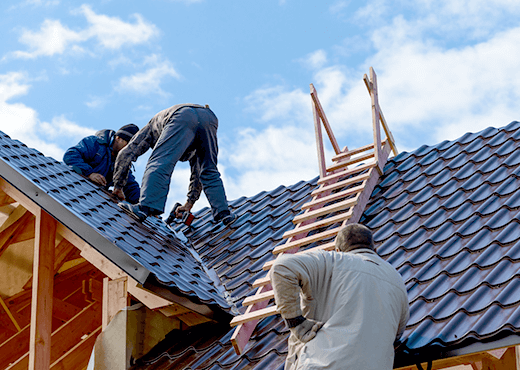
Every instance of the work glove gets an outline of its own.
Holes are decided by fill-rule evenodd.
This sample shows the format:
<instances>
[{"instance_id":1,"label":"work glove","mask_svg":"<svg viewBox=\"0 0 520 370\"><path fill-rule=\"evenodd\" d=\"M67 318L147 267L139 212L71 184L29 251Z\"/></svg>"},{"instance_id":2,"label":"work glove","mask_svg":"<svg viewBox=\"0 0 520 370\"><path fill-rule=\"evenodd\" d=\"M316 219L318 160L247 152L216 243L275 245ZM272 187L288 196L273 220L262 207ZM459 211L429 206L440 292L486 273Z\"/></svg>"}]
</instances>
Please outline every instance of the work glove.
<instances>
[{"instance_id":1,"label":"work glove","mask_svg":"<svg viewBox=\"0 0 520 370\"><path fill-rule=\"evenodd\" d=\"M324 323L310 319L306 319L298 325L294 327L290 328L291 333L299 340L305 343L313 339L316 335L319 330L323 327Z\"/></svg>"}]
</instances>

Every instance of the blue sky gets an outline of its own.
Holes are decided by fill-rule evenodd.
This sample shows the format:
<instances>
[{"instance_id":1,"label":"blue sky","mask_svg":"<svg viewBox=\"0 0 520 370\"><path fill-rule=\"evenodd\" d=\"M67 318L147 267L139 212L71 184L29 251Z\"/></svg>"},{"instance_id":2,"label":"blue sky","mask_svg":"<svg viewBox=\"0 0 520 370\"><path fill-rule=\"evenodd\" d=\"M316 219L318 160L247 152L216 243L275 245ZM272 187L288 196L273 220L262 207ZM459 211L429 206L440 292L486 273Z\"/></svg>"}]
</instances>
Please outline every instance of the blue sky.
<instances>
[{"instance_id":1,"label":"blue sky","mask_svg":"<svg viewBox=\"0 0 520 370\"><path fill-rule=\"evenodd\" d=\"M3 37L0 46L0 130L61 161L64 151L83 137L103 128L116 129L130 121L142 128L157 111L179 103L209 104L219 119L219 164L229 199L253 195L261 191L313 178L318 173L308 84L314 83L340 146L358 147L372 142L370 100L361 78L373 66L378 75L380 104L400 150L412 150L424 144L432 144L491 126L500 127L520 118L517 110L520 91L520 28L517 21L520 11L520 2L504 0L370 0L366 1L250 0L192 0L104 1L23 0L2 2L0 27ZM190 169L185 165L178 165L172 180L167 210L174 201L184 202ZM137 179L141 178L146 162L146 155L136 163ZM208 204L202 198L197 208Z\"/></svg>"}]
</instances>

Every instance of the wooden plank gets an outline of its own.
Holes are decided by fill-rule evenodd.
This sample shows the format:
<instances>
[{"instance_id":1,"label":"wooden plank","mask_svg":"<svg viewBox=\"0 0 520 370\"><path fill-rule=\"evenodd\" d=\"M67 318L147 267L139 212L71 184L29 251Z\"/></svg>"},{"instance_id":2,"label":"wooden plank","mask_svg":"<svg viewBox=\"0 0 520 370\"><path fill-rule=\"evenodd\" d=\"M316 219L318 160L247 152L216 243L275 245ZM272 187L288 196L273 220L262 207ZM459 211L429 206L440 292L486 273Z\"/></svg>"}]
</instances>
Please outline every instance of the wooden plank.
<instances>
[{"instance_id":1,"label":"wooden plank","mask_svg":"<svg viewBox=\"0 0 520 370\"><path fill-rule=\"evenodd\" d=\"M373 150L374 146L374 144L372 143L358 148L346 151L343 151L343 152L332 157L332 161L335 162L339 162L344 160L348 160L351 156L362 153L369 150Z\"/></svg>"},{"instance_id":2,"label":"wooden plank","mask_svg":"<svg viewBox=\"0 0 520 370\"><path fill-rule=\"evenodd\" d=\"M2 298L0 296L0 304L5 312L6 312L8 316L18 332L19 332L22 330L20 326L15 318L11 312Z\"/></svg>"},{"instance_id":3,"label":"wooden plank","mask_svg":"<svg viewBox=\"0 0 520 370\"><path fill-rule=\"evenodd\" d=\"M54 274L54 255L56 232L56 221L48 214L44 211L40 209L36 222L36 231L33 266L33 285L32 294L29 361L29 370L41 370L48 369L51 363L50 359L52 327L53 278Z\"/></svg>"},{"instance_id":4,"label":"wooden plank","mask_svg":"<svg viewBox=\"0 0 520 370\"><path fill-rule=\"evenodd\" d=\"M101 332L103 328L99 327L83 339L80 342L52 364L50 370L60 370L81 369L85 369L87 366L97 337Z\"/></svg>"},{"instance_id":5,"label":"wooden plank","mask_svg":"<svg viewBox=\"0 0 520 370\"><path fill-rule=\"evenodd\" d=\"M304 204L302 207L303 210L326 203L333 201L358 193L364 189L364 182L362 185L354 187L335 193L325 196Z\"/></svg>"},{"instance_id":6,"label":"wooden plank","mask_svg":"<svg viewBox=\"0 0 520 370\"><path fill-rule=\"evenodd\" d=\"M242 303L243 306L249 306L262 301L267 300L274 298L274 292L271 290L260 294L256 294L252 296L246 297Z\"/></svg>"},{"instance_id":7,"label":"wooden plank","mask_svg":"<svg viewBox=\"0 0 520 370\"><path fill-rule=\"evenodd\" d=\"M56 274L65 262L69 260L69 259L77 250L74 245L67 240L68 239L63 238L61 242L57 245L55 253L54 272Z\"/></svg>"},{"instance_id":8,"label":"wooden plank","mask_svg":"<svg viewBox=\"0 0 520 370\"><path fill-rule=\"evenodd\" d=\"M317 189L312 192L311 195L317 195L322 193L329 192L329 193L334 190L362 182L368 178L369 177L368 172L363 174L362 174L345 180L336 182L328 185L322 185Z\"/></svg>"},{"instance_id":9,"label":"wooden plank","mask_svg":"<svg viewBox=\"0 0 520 370\"><path fill-rule=\"evenodd\" d=\"M274 315L278 313L276 306L270 306L263 309L253 311L248 314L237 316L232 319L229 326L236 326L240 324L243 324L249 321L262 319L262 318Z\"/></svg>"},{"instance_id":10,"label":"wooden plank","mask_svg":"<svg viewBox=\"0 0 520 370\"><path fill-rule=\"evenodd\" d=\"M1 192L0 190L0 207L7 205L11 205L11 204L16 202L14 199L9 196L2 190Z\"/></svg>"},{"instance_id":11,"label":"wooden plank","mask_svg":"<svg viewBox=\"0 0 520 370\"><path fill-rule=\"evenodd\" d=\"M16 211L12 213L2 226L7 225L0 233L0 255L4 254L3 253L16 237L19 231L21 231L24 225L30 218L31 214L25 210L22 206L18 206Z\"/></svg>"},{"instance_id":12,"label":"wooden plank","mask_svg":"<svg viewBox=\"0 0 520 370\"><path fill-rule=\"evenodd\" d=\"M297 216L293 219L293 223L297 223L321 216L329 214L333 212L342 211L340 210L345 210L356 205L358 201L358 197L354 197L328 206L317 209L312 211L307 214L304 214Z\"/></svg>"},{"instance_id":13,"label":"wooden plank","mask_svg":"<svg viewBox=\"0 0 520 370\"><path fill-rule=\"evenodd\" d=\"M177 304L172 304L172 305L158 309L162 314L168 317L176 316L182 314L189 312L191 311L187 308Z\"/></svg>"},{"instance_id":14,"label":"wooden plank","mask_svg":"<svg viewBox=\"0 0 520 370\"><path fill-rule=\"evenodd\" d=\"M387 138L389 139L391 148L394 153L396 157L399 153L396 146L394 137L393 136L390 130L386 120L380 107L379 106L380 120L380 121L382 125L385 132ZM366 74L365 73L364 78L363 78L369 94L371 94L371 88L370 83Z\"/></svg>"},{"instance_id":15,"label":"wooden plank","mask_svg":"<svg viewBox=\"0 0 520 370\"><path fill-rule=\"evenodd\" d=\"M187 325L189 326L193 326L201 324L207 322L212 321L212 320L204 316L199 314L192 311L190 312L175 316Z\"/></svg>"},{"instance_id":16,"label":"wooden plank","mask_svg":"<svg viewBox=\"0 0 520 370\"><path fill-rule=\"evenodd\" d=\"M371 152L366 154L355 157L348 160L336 163L331 165L332 166L327 167L327 172L338 171L336 170L342 169L351 165L370 160L375 158L375 152Z\"/></svg>"},{"instance_id":17,"label":"wooden plank","mask_svg":"<svg viewBox=\"0 0 520 370\"><path fill-rule=\"evenodd\" d=\"M318 241L331 237L336 236L342 226L328 230L324 231L324 232L303 238L296 241L291 242L278 246L273 250L273 254L278 254L285 251L295 247L299 247Z\"/></svg>"},{"instance_id":18,"label":"wooden plank","mask_svg":"<svg viewBox=\"0 0 520 370\"><path fill-rule=\"evenodd\" d=\"M34 239L35 237L35 219L34 215L31 214L30 218L26 221L25 221L23 226L18 230L17 231L14 236L10 243L13 244L25 241Z\"/></svg>"},{"instance_id":19,"label":"wooden plank","mask_svg":"<svg viewBox=\"0 0 520 370\"><path fill-rule=\"evenodd\" d=\"M348 210L350 211L344 213L315 222L300 228L288 231L282 237L287 238L298 235L301 233L305 233L306 234L311 231L325 226L344 221L350 218L352 214L352 210Z\"/></svg>"},{"instance_id":20,"label":"wooden plank","mask_svg":"<svg viewBox=\"0 0 520 370\"><path fill-rule=\"evenodd\" d=\"M101 324L101 303L95 302L86 307L69 321L52 334L52 346L49 355L52 364L58 360L79 342L83 336L96 330ZM5 370L27 370L29 362L29 354L26 354ZM50 363L47 368L49 370Z\"/></svg>"},{"instance_id":21,"label":"wooden plank","mask_svg":"<svg viewBox=\"0 0 520 370\"><path fill-rule=\"evenodd\" d=\"M317 152L318 161L320 177L321 178L325 177L326 173L326 167L325 156L321 126L319 115L316 104L312 99L313 122L314 120L315 133ZM313 85L311 83L311 93L313 89Z\"/></svg>"},{"instance_id":22,"label":"wooden plank","mask_svg":"<svg viewBox=\"0 0 520 370\"><path fill-rule=\"evenodd\" d=\"M81 311L81 308L69 303L55 297L54 296L53 303L53 317L54 317L64 322L66 322L76 315Z\"/></svg>"},{"instance_id":23,"label":"wooden plank","mask_svg":"<svg viewBox=\"0 0 520 370\"><path fill-rule=\"evenodd\" d=\"M28 325L25 328L11 337L0 345L0 369L4 369L14 362L24 354L28 352L29 347L30 333L30 329Z\"/></svg>"},{"instance_id":24,"label":"wooden plank","mask_svg":"<svg viewBox=\"0 0 520 370\"><path fill-rule=\"evenodd\" d=\"M331 142L333 148L336 154L339 154L341 151L332 130L318 97L317 92L313 84L310 84L311 94L312 99L317 109L317 111L322 121Z\"/></svg>"},{"instance_id":25,"label":"wooden plank","mask_svg":"<svg viewBox=\"0 0 520 370\"><path fill-rule=\"evenodd\" d=\"M231 342L237 354L240 355L242 354L245 347L259 320L260 319L254 319L244 323L238 324L231 338ZM257 311L263 309L268 305L268 301L263 301L257 303L253 305L248 306L246 310L246 315L252 312ZM254 295L260 295L267 292L272 290L270 283L268 283L260 287Z\"/></svg>"},{"instance_id":26,"label":"wooden plank","mask_svg":"<svg viewBox=\"0 0 520 370\"><path fill-rule=\"evenodd\" d=\"M103 300L102 328L105 329L116 314L127 306L127 298L128 294L127 287L127 278L123 277L115 280L111 280L108 278L103 279Z\"/></svg>"},{"instance_id":27,"label":"wooden plank","mask_svg":"<svg viewBox=\"0 0 520 370\"><path fill-rule=\"evenodd\" d=\"M313 251L322 250L327 251L331 251L335 249L335 241L334 241L322 245L295 253L296 254L298 255L308 253ZM272 260L267 262L263 265L262 269L266 271L270 269L274 263L275 261L276 260Z\"/></svg>"},{"instance_id":28,"label":"wooden plank","mask_svg":"<svg viewBox=\"0 0 520 370\"><path fill-rule=\"evenodd\" d=\"M15 200L19 203L30 212L35 215L39 213L40 207L24 194L17 189L6 181L0 177L0 189L10 197Z\"/></svg>"},{"instance_id":29,"label":"wooden plank","mask_svg":"<svg viewBox=\"0 0 520 370\"><path fill-rule=\"evenodd\" d=\"M376 166L375 162L373 163L369 163L360 165L350 169L346 169L343 171L338 172L330 175L328 175L324 178L320 178L318 181L318 185L319 185L330 182L334 182L338 180L340 178L345 176L349 176L357 174L368 169Z\"/></svg>"},{"instance_id":30,"label":"wooden plank","mask_svg":"<svg viewBox=\"0 0 520 370\"><path fill-rule=\"evenodd\" d=\"M252 285L253 288L256 288L264 286L268 284L270 284L270 279L268 275L267 276L255 280Z\"/></svg>"},{"instance_id":31,"label":"wooden plank","mask_svg":"<svg viewBox=\"0 0 520 370\"><path fill-rule=\"evenodd\" d=\"M380 162L381 153L381 144L380 123L379 104L378 100L377 77L374 70L371 66L370 69L370 83L371 91L372 113L373 130L374 140L374 156L377 163L377 167L380 174L384 173Z\"/></svg>"}]
</instances>

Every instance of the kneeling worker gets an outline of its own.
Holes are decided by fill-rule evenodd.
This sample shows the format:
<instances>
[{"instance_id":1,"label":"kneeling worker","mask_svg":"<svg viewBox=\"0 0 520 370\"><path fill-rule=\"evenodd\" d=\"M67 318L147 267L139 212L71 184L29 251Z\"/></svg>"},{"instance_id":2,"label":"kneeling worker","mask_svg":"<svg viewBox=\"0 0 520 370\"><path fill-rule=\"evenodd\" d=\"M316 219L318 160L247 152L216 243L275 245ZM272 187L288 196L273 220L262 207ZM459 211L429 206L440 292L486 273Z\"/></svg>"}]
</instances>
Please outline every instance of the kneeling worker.
<instances>
[{"instance_id":1,"label":"kneeling worker","mask_svg":"<svg viewBox=\"0 0 520 370\"><path fill-rule=\"evenodd\" d=\"M171 176L178 161L189 161L191 169L191 175L187 201L184 206L178 207L177 212L178 217L183 212L190 211L203 189L211 206L214 220L228 225L236 219L236 215L232 214L229 209L223 184L217 166L217 157L218 151L217 136L218 120L214 113L207 107L194 104L182 104L173 106L158 113L133 138L117 157L114 174L114 194L124 200L122 189L126 183L131 162L134 161L152 146L153 150L149 159L143 176L141 194L138 204L133 205L123 202L118 205L138 220L142 221L151 215L159 215L163 213L169 190Z\"/></svg>"},{"instance_id":2,"label":"kneeling worker","mask_svg":"<svg viewBox=\"0 0 520 370\"><path fill-rule=\"evenodd\" d=\"M139 129L136 125L132 124L122 126L117 132L109 129L104 129L99 131L94 135L86 137L76 145L68 149L64 154L63 161L73 169L74 171L87 177L93 182L102 186L107 190L112 185L112 181L115 159L120 150L126 146L133 136ZM140 188L131 172L129 172L128 180L123 189L124 194L130 203L137 203L140 195Z\"/></svg>"},{"instance_id":3,"label":"kneeling worker","mask_svg":"<svg viewBox=\"0 0 520 370\"><path fill-rule=\"evenodd\" d=\"M288 355L285 366L285 370L302 369L338 369L389 370L393 368L394 351L393 342L403 334L409 315L409 304L406 290L401 276L390 264L379 257L375 251L371 231L363 225L351 224L340 230L335 243L336 252L319 251L296 255L285 255L277 258L270 272L271 282L274 292L276 304L290 331Z\"/></svg>"}]
</instances>

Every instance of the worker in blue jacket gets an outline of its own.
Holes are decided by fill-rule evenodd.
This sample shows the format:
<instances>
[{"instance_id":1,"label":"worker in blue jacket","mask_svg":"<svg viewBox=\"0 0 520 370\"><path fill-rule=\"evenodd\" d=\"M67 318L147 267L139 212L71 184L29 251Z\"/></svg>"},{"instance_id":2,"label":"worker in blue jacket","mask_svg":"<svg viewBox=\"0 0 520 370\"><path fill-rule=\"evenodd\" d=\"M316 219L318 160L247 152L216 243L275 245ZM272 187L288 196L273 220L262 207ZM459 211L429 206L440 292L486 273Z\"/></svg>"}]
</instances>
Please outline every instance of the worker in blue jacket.
<instances>
[{"instance_id":1,"label":"worker in blue jacket","mask_svg":"<svg viewBox=\"0 0 520 370\"><path fill-rule=\"evenodd\" d=\"M99 131L94 135L86 137L76 145L70 148L65 152L63 160L68 165L76 172L87 177L93 182L102 186L106 189L113 185L113 179L114 165L118 152L125 147L139 129L135 124L129 124L122 127L116 132L109 129L104 129ZM131 203L138 203L140 195L140 188L131 171L128 176L128 180L123 189L124 194L127 200Z\"/></svg>"}]
</instances>

